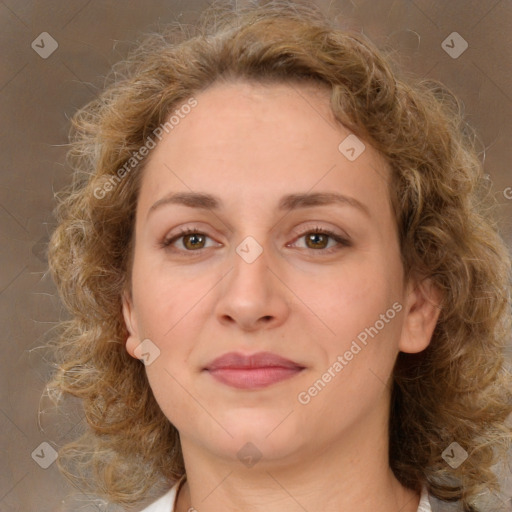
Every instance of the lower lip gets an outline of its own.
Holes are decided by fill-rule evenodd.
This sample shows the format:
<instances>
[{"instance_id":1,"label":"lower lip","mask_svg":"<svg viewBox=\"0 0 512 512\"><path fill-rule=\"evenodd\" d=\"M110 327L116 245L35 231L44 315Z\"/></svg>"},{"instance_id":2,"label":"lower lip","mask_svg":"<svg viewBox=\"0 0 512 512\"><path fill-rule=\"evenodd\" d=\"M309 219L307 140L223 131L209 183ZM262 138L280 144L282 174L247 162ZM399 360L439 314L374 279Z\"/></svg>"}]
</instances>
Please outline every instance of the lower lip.
<instances>
[{"instance_id":1,"label":"lower lip","mask_svg":"<svg viewBox=\"0 0 512 512\"><path fill-rule=\"evenodd\" d=\"M208 370L212 377L220 382L233 387L241 389L256 389L266 387L276 383L290 378L301 372L303 368L267 367L260 368L244 369L224 368L213 370Z\"/></svg>"}]
</instances>

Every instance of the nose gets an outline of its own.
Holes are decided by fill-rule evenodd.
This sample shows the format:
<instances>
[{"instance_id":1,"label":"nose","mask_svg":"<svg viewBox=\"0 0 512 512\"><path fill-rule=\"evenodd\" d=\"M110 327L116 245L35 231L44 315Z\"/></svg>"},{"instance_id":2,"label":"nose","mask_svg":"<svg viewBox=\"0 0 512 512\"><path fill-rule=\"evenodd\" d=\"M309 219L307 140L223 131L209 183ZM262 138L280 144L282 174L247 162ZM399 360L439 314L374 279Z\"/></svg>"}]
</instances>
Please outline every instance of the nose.
<instances>
[{"instance_id":1,"label":"nose","mask_svg":"<svg viewBox=\"0 0 512 512\"><path fill-rule=\"evenodd\" d=\"M248 245L240 244L237 251L233 251L232 260L232 268L222 281L219 291L219 299L216 304L215 311L216 316L220 322L228 326L236 326L245 331L251 331L274 328L283 324L289 316L289 303L287 299L292 294L285 284L286 278L271 257L269 250L265 249L254 241Z\"/></svg>"}]
</instances>

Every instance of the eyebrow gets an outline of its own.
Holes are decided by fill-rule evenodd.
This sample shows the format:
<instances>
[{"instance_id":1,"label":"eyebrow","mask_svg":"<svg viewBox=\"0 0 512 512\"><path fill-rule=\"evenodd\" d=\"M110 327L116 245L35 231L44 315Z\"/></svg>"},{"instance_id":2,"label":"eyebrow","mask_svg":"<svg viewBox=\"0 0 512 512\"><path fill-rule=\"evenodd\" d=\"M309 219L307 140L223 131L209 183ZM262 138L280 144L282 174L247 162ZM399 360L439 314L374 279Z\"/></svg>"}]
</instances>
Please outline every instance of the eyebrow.
<instances>
[{"instance_id":1,"label":"eyebrow","mask_svg":"<svg viewBox=\"0 0 512 512\"><path fill-rule=\"evenodd\" d=\"M326 206L334 204L350 206L371 217L369 209L366 205L354 198L337 193L321 192L316 193L296 193L283 196L279 202L277 209L281 211L289 211L304 208L320 206ZM220 210L223 204L221 199L210 194L193 192L179 192L169 194L155 202L150 208L147 215L149 215L156 210L165 205L175 204L195 208L213 210Z\"/></svg>"}]
</instances>

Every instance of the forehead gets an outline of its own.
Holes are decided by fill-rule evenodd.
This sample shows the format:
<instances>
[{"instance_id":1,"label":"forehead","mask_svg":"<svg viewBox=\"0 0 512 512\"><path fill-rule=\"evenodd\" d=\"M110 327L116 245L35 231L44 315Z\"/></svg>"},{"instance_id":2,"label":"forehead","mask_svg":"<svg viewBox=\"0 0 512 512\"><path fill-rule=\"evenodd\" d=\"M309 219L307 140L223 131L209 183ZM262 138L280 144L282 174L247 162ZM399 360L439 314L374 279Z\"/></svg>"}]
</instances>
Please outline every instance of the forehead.
<instances>
[{"instance_id":1,"label":"forehead","mask_svg":"<svg viewBox=\"0 0 512 512\"><path fill-rule=\"evenodd\" d=\"M165 135L152 152L145 168L140 199L144 201L146 195L156 200L165 193L174 190L210 192L219 196L237 192L237 196L267 198L316 189L342 192L348 195L363 195L378 208L386 207L388 170L385 160L369 145L353 138L349 130L337 122L330 108L330 88L325 84L227 82L217 83L194 96L198 104L188 114L181 116L180 121ZM361 154L351 161L344 153L348 141Z\"/></svg>"},{"instance_id":2,"label":"forehead","mask_svg":"<svg viewBox=\"0 0 512 512\"><path fill-rule=\"evenodd\" d=\"M337 125L329 105L330 89L326 84L310 82L304 83L265 83L240 81L216 82L196 96L198 105L186 120L187 129L201 136L202 141L211 141L217 144L229 141L222 138L229 134L234 143L246 137L276 142L281 141L290 144L303 145L306 141L304 136L317 129L319 122L335 130ZM273 138L276 134L280 134L278 139ZM183 130L177 136L185 135ZM231 150L236 150L235 143Z\"/></svg>"}]
</instances>

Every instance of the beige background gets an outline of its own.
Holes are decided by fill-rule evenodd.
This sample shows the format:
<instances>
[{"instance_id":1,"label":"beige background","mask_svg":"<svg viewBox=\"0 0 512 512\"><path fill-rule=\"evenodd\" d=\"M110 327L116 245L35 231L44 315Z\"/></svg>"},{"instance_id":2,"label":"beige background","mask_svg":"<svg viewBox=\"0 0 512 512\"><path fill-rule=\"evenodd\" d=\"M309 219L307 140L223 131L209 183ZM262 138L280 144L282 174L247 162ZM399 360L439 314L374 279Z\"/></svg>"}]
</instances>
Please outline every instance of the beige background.
<instances>
[{"instance_id":1,"label":"beige background","mask_svg":"<svg viewBox=\"0 0 512 512\"><path fill-rule=\"evenodd\" d=\"M43 442L56 449L81 427L79 410L74 410L57 424L42 395L51 368L40 348L48 331L63 314L46 270L45 247L52 224L53 193L69 181L69 173L64 164L69 116L101 91L104 76L112 64L125 55L131 41L143 31L157 28L157 24L177 20L191 24L206 2L178 0L118 1L83 0L63 1L0 0L0 38L2 46L0 77L1 144L0 177L0 317L1 325L0 394L0 512L92 511L107 510L102 502L68 497L72 490L60 476L55 464L43 470L31 456L33 451L46 461L51 451ZM457 93L464 103L468 119L479 132L485 167L502 207L502 228L508 243L512 245L512 179L510 167L512 143L511 39L512 6L509 0L459 0L371 1L331 2L342 10L345 18L379 44L392 46L399 51L404 65L414 73L439 79ZM444 51L441 43L455 30L468 42L469 48L456 59ZM58 43L58 49L45 60L30 45L43 32L48 32ZM509 497L512 492L509 472L505 477ZM512 502L508 501L502 510L512 510ZM326 10L330 2L317 2ZM39 406L43 412L38 419Z\"/></svg>"}]
</instances>

